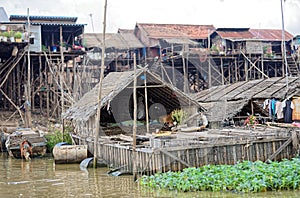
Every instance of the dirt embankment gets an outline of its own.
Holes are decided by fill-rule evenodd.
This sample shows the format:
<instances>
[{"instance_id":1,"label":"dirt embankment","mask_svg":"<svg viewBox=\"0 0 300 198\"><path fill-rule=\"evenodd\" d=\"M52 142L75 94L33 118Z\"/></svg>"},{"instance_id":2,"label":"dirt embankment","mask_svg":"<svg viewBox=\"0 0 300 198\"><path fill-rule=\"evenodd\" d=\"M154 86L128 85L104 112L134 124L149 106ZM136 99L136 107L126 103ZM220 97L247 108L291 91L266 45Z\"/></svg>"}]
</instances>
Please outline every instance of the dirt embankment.
<instances>
[{"instance_id":1,"label":"dirt embankment","mask_svg":"<svg viewBox=\"0 0 300 198\"><path fill-rule=\"evenodd\" d=\"M8 111L0 111L0 132L4 131L9 133L14 131L18 128L20 127L24 127L24 123L22 119L22 118L18 112ZM39 114L34 114L34 112L31 116L32 118L32 128L37 130L41 130L47 133L50 130L47 130L55 125L56 125L56 128L59 124L54 120L51 120ZM23 118L24 120L24 116L23 114Z\"/></svg>"}]
</instances>

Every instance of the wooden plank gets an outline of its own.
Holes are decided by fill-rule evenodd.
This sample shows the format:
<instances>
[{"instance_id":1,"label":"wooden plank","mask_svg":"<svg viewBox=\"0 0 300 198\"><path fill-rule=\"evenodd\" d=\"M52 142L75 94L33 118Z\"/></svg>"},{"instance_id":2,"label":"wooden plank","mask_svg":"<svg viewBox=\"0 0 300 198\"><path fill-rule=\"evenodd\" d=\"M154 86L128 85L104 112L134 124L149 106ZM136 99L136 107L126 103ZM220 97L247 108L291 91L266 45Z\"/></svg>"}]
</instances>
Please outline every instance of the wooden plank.
<instances>
[{"instance_id":1,"label":"wooden plank","mask_svg":"<svg viewBox=\"0 0 300 198\"><path fill-rule=\"evenodd\" d=\"M266 161L266 162L271 161L279 154L283 151L282 150L286 148L292 141L292 137L290 137L287 141L276 150Z\"/></svg>"},{"instance_id":2,"label":"wooden plank","mask_svg":"<svg viewBox=\"0 0 300 198\"><path fill-rule=\"evenodd\" d=\"M258 143L255 143L256 156L256 160L258 160L262 159L259 152L259 148Z\"/></svg>"},{"instance_id":3,"label":"wooden plank","mask_svg":"<svg viewBox=\"0 0 300 198\"><path fill-rule=\"evenodd\" d=\"M191 165L182 160L175 156L171 153L165 150L161 149L158 150L163 153L173 159L180 162L188 167L191 167Z\"/></svg>"},{"instance_id":4,"label":"wooden plank","mask_svg":"<svg viewBox=\"0 0 300 198\"><path fill-rule=\"evenodd\" d=\"M233 161L235 165L237 163L237 159L236 146L233 146L233 151L232 156L233 154Z\"/></svg>"}]
</instances>

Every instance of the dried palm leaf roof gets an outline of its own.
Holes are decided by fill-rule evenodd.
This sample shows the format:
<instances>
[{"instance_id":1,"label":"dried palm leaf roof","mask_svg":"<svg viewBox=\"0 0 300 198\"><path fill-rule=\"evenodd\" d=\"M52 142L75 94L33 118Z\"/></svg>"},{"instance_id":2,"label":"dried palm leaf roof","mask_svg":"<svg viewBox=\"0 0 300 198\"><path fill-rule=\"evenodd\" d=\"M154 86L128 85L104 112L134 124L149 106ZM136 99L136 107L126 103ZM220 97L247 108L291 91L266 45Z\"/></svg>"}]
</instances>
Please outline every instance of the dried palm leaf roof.
<instances>
[{"instance_id":1,"label":"dried palm leaf roof","mask_svg":"<svg viewBox=\"0 0 300 198\"><path fill-rule=\"evenodd\" d=\"M228 118L230 118L234 117L237 113L241 111L245 105L249 103L249 101L247 100L239 100L237 101L223 101L204 103L200 103L200 105L207 109L206 116L209 121L212 122L222 121Z\"/></svg>"},{"instance_id":2,"label":"dried palm leaf roof","mask_svg":"<svg viewBox=\"0 0 300 198\"><path fill-rule=\"evenodd\" d=\"M148 96L152 96L160 99L160 103L167 106L178 105L178 100L181 106L195 106L199 108L204 111L206 108L201 107L199 103L191 98L180 90L168 83L164 81L157 75L153 73L146 69L137 69L136 75L137 77L137 85L144 85L144 78L146 78L147 85L159 85L153 88L148 88ZM119 94L124 90L133 88L134 75L134 71L128 71L124 72L110 72L103 80L102 86L101 103L101 108L107 105ZM97 84L91 91L85 94L82 98L66 111L64 115L64 119L79 121L87 121L90 117L95 115L97 110L98 102L97 103L98 98L99 84ZM171 98L175 93L177 100Z\"/></svg>"},{"instance_id":3,"label":"dried palm leaf roof","mask_svg":"<svg viewBox=\"0 0 300 198\"><path fill-rule=\"evenodd\" d=\"M133 33L129 32L123 32L119 33L106 33L105 36L105 47L107 48L121 50L126 50L130 49L143 48L144 46ZM84 42L87 48L94 48L96 47L101 48L102 46L103 33L86 33L83 35L84 41Z\"/></svg>"},{"instance_id":4,"label":"dried palm leaf roof","mask_svg":"<svg viewBox=\"0 0 300 198\"><path fill-rule=\"evenodd\" d=\"M260 79L258 80L244 81L231 84L213 87L209 89L200 92L193 95L193 98L199 102L205 102L222 101L226 100L227 101L245 99L267 99L273 97L279 99L284 99L286 95L286 84L287 80L286 77L272 77L274 78ZM288 80L289 84L290 92L300 83L300 78L296 77L289 77Z\"/></svg>"},{"instance_id":5,"label":"dried palm leaf roof","mask_svg":"<svg viewBox=\"0 0 300 198\"><path fill-rule=\"evenodd\" d=\"M195 94L192 97L200 103L200 105L207 109L207 116L210 121L221 121L227 118L232 118L239 112L248 104L250 100L261 100L273 98L280 100L296 95L300 95L300 89L299 85L300 81L300 78L296 77L289 77L288 80L289 90L286 89L287 85L287 81L286 77L275 77L273 78L263 79L240 82L234 83L232 84L219 86L208 89Z\"/></svg>"}]
</instances>

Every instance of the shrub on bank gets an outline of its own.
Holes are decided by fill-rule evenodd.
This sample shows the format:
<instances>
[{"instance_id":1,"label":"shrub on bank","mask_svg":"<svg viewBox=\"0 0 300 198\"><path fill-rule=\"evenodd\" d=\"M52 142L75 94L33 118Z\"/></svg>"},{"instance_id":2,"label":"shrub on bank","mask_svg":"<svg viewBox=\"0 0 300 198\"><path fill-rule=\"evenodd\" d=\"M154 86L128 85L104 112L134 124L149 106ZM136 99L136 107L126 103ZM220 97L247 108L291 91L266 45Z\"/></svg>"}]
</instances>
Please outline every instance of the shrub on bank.
<instances>
[{"instance_id":1,"label":"shrub on bank","mask_svg":"<svg viewBox=\"0 0 300 198\"><path fill-rule=\"evenodd\" d=\"M238 163L235 165L209 165L197 168L187 168L180 172L172 172L160 173L150 176L143 176L140 180L141 186L151 188L160 189L175 190L184 192L193 191L222 191L245 192L262 192L274 190L292 190L300 189L300 158L295 158L291 160L284 160L280 162L274 161L275 162L266 163L259 161L254 162L246 161Z\"/></svg>"},{"instance_id":2,"label":"shrub on bank","mask_svg":"<svg viewBox=\"0 0 300 198\"><path fill-rule=\"evenodd\" d=\"M69 134L69 129L67 128L66 127L64 133L62 133L62 131L58 129L55 129L50 133L44 136L47 140L47 149L51 154L54 147L57 143L64 142L68 142L66 143L72 144L72 140L70 135Z\"/></svg>"}]
</instances>

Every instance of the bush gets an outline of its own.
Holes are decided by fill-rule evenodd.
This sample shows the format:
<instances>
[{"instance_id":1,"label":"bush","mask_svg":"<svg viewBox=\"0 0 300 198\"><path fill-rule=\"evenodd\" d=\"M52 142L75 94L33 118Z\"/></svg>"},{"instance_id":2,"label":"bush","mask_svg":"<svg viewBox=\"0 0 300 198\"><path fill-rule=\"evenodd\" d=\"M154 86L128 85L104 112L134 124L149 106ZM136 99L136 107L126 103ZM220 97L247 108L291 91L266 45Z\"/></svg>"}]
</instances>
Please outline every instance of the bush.
<instances>
[{"instance_id":1,"label":"bush","mask_svg":"<svg viewBox=\"0 0 300 198\"><path fill-rule=\"evenodd\" d=\"M66 142L70 144L72 144L72 139L70 135L69 134L70 130L69 132L68 127L63 134L62 131L61 131L57 129L53 129L55 130L51 133L47 135L45 135L45 137L47 140L47 147L48 151L52 153L54 146L58 143L62 142Z\"/></svg>"},{"instance_id":2,"label":"bush","mask_svg":"<svg viewBox=\"0 0 300 198\"><path fill-rule=\"evenodd\" d=\"M20 39L22 38L22 33L18 31L18 33L17 31L14 35L15 38Z\"/></svg>"},{"instance_id":3,"label":"bush","mask_svg":"<svg viewBox=\"0 0 300 198\"><path fill-rule=\"evenodd\" d=\"M3 32L3 36L8 38L10 36L9 32Z\"/></svg>"}]
</instances>

